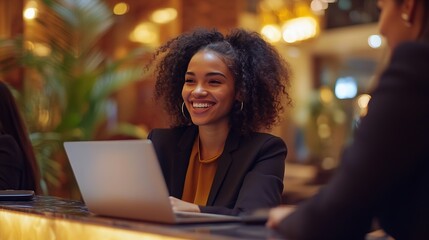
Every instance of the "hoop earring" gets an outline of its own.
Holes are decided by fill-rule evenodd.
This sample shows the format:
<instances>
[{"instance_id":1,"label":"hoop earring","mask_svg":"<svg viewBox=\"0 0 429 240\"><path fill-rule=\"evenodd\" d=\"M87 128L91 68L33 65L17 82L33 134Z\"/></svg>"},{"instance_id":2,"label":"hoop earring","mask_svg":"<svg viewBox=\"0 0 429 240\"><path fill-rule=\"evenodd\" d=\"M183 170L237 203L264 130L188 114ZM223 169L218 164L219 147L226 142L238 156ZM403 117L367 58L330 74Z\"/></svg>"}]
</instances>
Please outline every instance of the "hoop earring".
<instances>
[{"instance_id":1,"label":"hoop earring","mask_svg":"<svg viewBox=\"0 0 429 240\"><path fill-rule=\"evenodd\" d=\"M243 111L244 104L242 100L241 102L240 111Z\"/></svg>"},{"instance_id":2,"label":"hoop earring","mask_svg":"<svg viewBox=\"0 0 429 240\"><path fill-rule=\"evenodd\" d=\"M188 118L185 113L184 111L184 107L185 103L183 102L182 101L181 109L182 115L183 115L185 119L189 119Z\"/></svg>"},{"instance_id":3,"label":"hoop earring","mask_svg":"<svg viewBox=\"0 0 429 240\"><path fill-rule=\"evenodd\" d=\"M405 13L402 13L401 16L402 20L403 20L406 27L411 27L411 23L409 17L409 15Z\"/></svg>"}]
</instances>

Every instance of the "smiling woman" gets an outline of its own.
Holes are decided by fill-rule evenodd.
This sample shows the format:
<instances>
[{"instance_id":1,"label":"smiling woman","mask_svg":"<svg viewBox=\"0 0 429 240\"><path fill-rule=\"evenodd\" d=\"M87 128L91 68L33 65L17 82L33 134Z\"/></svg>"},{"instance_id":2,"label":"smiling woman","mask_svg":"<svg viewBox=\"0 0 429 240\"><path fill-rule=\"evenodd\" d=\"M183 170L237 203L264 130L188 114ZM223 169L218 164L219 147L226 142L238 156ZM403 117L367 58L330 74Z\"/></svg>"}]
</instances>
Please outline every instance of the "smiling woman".
<instances>
[{"instance_id":1,"label":"smiling woman","mask_svg":"<svg viewBox=\"0 0 429 240\"><path fill-rule=\"evenodd\" d=\"M286 63L272 46L265 42L258 33L235 29L226 36L215 30L200 29L193 32L183 34L169 41L155 53L155 58L161 58L156 69L157 78L155 96L164 103L165 108L172 118L172 129L155 129L148 135L154 144L170 192L173 208L178 211L202 212L235 215L261 208L276 206L281 203L285 162L287 151L285 143L278 137L262 132L268 130L280 120L278 115L283 111L282 100L284 96L289 103L289 96L286 90L289 82L289 71Z\"/></svg>"}]
</instances>

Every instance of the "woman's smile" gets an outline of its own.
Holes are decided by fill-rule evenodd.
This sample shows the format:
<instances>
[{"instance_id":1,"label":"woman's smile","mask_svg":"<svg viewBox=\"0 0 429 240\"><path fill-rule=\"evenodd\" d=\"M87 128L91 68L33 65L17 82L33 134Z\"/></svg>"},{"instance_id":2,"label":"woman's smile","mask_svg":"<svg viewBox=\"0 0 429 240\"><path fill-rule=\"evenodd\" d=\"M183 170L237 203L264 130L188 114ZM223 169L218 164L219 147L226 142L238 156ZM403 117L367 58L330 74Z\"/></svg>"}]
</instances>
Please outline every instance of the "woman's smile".
<instances>
[{"instance_id":1,"label":"woman's smile","mask_svg":"<svg viewBox=\"0 0 429 240\"><path fill-rule=\"evenodd\" d=\"M207 109L214 105L216 103L202 102L192 102L192 105L194 109Z\"/></svg>"}]
</instances>

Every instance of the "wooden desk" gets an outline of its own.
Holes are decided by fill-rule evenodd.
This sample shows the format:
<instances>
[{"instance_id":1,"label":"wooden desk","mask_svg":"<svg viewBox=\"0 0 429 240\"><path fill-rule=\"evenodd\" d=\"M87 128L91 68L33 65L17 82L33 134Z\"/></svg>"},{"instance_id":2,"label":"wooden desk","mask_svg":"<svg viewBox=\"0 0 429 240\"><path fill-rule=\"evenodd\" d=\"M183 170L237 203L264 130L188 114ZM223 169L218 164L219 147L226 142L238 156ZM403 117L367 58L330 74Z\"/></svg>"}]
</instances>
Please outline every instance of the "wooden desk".
<instances>
[{"instance_id":1,"label":"wooden desk","mask_svg":"<svg viewBox=\"0 0 429 240\"><path fill-rule=\"evenodd\" d=\"M276 233L267 229L262 225L248 225L237 223L172 225L158 224L129 220L109 218L96 216L88 212L84 204L78 201L70 200L47 196L36 196L33 201L0 202L0 239L5 240L17 240L21 239L44 240L56 239L60 240L83 239L88 240L103 239L114 240L119 239L123 240L174 239L215 239L219 240L238 239L281 239Z\"/></svg>"}]
</instances>

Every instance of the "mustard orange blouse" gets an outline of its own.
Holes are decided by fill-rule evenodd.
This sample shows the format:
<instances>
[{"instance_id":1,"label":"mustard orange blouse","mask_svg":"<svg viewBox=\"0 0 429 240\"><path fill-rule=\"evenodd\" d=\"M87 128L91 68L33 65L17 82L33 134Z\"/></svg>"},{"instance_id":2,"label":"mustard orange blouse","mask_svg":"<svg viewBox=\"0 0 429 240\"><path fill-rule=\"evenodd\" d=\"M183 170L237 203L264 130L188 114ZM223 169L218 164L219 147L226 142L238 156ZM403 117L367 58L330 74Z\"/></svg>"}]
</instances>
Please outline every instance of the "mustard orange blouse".
<instances>
[{"instance_id":1,"label":"mustard orange blouse","mask_svg":"<svg viewBox=\"0 0 429 240\"><path fill-rule=\"evenodd\" d=\"M217 160L221 154L220 154L209 159L200 159L199 148L199 137L197 137L195 141L191 152L190 159L185 180L184 188L182 198L182 200L196 204L202 206L206 205L213 181L217 168Z\"/></svg>"}]
</instances>

